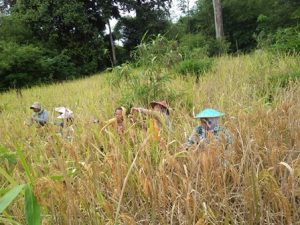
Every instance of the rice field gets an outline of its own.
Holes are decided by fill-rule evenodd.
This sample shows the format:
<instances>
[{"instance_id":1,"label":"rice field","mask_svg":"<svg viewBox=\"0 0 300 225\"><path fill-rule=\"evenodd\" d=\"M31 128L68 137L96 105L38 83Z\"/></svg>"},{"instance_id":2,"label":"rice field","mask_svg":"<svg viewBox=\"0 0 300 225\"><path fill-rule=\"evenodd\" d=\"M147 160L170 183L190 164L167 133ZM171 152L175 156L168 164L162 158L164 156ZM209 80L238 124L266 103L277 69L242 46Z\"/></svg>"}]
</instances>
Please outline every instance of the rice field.
<instances>
[{"instance_id":1,"label":"rice field","mask_svg":"<svg viewBox=\"0 0 300 225\"><path fill-rule=\"evenodd\" d=\"M142 130L128 122L126 132L121 139L111 127L101 130L103 122L113 117L115 109L126 91L126 81L119 86L113 85L108 81L115 74L107 72L84 79L46 86L40 86L22 90L22 96L13 91L0 94L0 196L4 196L9 190L18 185L30 183L34 195L40 208L40 223L44 225L109 224L154 224L188 225L217 224L300 224L300 90L299 81L290 82L284 87L274 84L270 86L270 78L300 71L300 57L276 55L261 52L248 55L217 57L212 70L203 75L197 84L192 76L184 77L176 75L172 70L162 69L173 77L166 87L179 93L175 100L169 101L173 126L172 131L163 133L164 147L151 140L151 133ZM232 135L233 143L225 152L223 144L210 144L201 149L192 148L188 150L182 147L192 130L199 123L192 115L207 107L218 109L226 114L220 121ZM53 108L60 106L69 107L74 113L74 134L71 140L64 139L59 135L57 126L51 124L41 128L25 125L32 112L29 108L34 101L40 102L49 112L51 122L57 118ZM24 200L25 191L21 190L0 215L0 224L28 224L28 214ZM135 106L150 107L137 100L131 103ZM96 118L101 123L93 123Z\"/></svg>"}]
</instances>

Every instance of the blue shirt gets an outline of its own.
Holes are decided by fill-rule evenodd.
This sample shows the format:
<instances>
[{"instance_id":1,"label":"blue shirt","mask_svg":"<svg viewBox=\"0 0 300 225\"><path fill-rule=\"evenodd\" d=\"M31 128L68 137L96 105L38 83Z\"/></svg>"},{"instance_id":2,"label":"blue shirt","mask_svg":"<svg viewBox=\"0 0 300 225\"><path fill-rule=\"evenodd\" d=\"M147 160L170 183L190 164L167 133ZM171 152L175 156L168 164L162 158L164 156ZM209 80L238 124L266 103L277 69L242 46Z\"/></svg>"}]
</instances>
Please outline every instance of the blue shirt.
<instances>
[{"instance_id":1,"label":"blue shirt","mask_svg":"<svg viewBox=\"0 0 300 225\"><path fill-rule=\"evenodd\" d=\"M44 126L47 123L48 119L48 112L44 109L42 109L38 112L33 113L32 118L32 119L40 125Z\"/></svg>"}]
</instances>

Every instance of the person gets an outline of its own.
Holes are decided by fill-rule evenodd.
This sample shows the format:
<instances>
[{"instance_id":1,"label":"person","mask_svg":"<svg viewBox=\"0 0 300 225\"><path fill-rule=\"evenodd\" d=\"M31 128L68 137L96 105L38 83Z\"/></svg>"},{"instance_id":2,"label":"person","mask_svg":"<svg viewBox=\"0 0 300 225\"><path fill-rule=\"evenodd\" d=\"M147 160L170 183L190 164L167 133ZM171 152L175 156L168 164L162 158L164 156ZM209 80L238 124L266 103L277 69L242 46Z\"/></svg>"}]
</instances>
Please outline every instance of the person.
<instances>
[{"instance_id":1,"label":"person","mask_svg":"<svg viewBox=\"0 0 300 225\"><path fill-rule=\"evenodd\" d=\"M111 125L119 135L120 135L124 134L125 128L125 127L126 109L123 107L117 107L115 110L114 117L105 122L105 126L101 129L101 131L103 130L107 127Z\"/></svg>"},{"instance_id":2,"label":"person","mask_svg":"<svg viewBox=\"0 0 300 225\"><path fill-rule=\"evenodd\" d=\"M72 139L74 131L73 127L72 126L74 118L73 113L69 108L63 107L56 107L55 110L59 115L58 115L57 119L61 119L53 124L60 126L60 134L67 139Z\"/></svg>"},{"instance_id":3,"label":"person","mask_svg":"<svg viewBox=\"0 0 300 225\"><path fill-rule=\"evenodd\" d=\"M31 118L31 122L33 123L37 123L40 126L44 126L48 121L48 114L47 110L43 109L40 103L36 102L35 102L31 105L30 109L34 110L33 111L33 114Z\"/></svg>"},{"instance_id":4,"label":"person","mask_svg":"<svg viewBox=\"0 0 300 225\"><path fill-rule=\"evenodd\" d=\"M55 124L60 126L62 127L66 127L72 125L74 119L73 114L73 112L69 109L65 107L57 107L56 106L55 111L59 113L59 116L56 118L62 120L60 121L55 123Z\"/></svg>"},{"instance_id":5,"label":"person","mask_svg":"<svg viewBox=\"0 0 300 225\"><path fill-rule=\"evenodd\" d=\"M163 101L151 101L150 105L152 109L151 110L143 108L133 107L131 109L131 114L133 114L137 112L151 117L150 124L150 130L152 130L153 138L158 141L162 141L161 136L161 131L163 127L167 128L167 130L171 130L172 126L172 124L170 118L170 109L166 101L162 100Z\"/></svg>"},{"instance_id":6,"label":"person","mask_svg":"<svg viewBox=\"0 0 300 225\"><path fill-rule=\"evenodd\" d=\"M222 113L214 109L208 108L206 108L195 116L196 119L200 119L201 125L196 126L187 141L186 146L187 149L193 145L197 145L208 144L212 138L214 138L219 141L223 134L226 140L226 144L225 148L230 144L232 143L231 137L227 130L222 126L219 125L219 121L220 117L224 116L224 113Z\"/></svg>"}]
</instances>

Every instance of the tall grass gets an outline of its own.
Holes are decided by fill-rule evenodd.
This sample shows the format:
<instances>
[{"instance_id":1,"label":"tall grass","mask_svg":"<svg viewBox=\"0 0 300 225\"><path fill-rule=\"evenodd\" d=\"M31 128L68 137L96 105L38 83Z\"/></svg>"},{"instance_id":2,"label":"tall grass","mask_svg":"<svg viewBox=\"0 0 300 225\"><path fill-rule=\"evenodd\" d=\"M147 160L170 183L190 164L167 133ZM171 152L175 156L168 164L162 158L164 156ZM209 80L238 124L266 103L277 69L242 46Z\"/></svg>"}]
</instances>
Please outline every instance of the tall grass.
<instances>
[{"instance_id":1,"label":"tall grass","mask_svg":"<svg viewBox=\"0 0 300 225\"><path fill-rule=\"evenodd\" d=\"M300 224L300 89L297 81L274 92L268 85L268 78L283 73L289 74L299 70L300 62L299 58L290 56L279 56L261 53L236 57L224 56L215 60L214 68L201 77L198 84L192 77L183 79L178 76L168 83L169 88L184 94L171 103L172 110L173 131L163 137L167 143L166 147L161 147L150 139L149 133L145 133L136 127L129 127L123 138L119 138L113 129L109 128L100 133L101 126L91 123L95 117L102 121L111 118L125 87L121 85L117 87L109 86L108 74L63 84L38 87L22 91L23 97L17 97L13 91L0 95L0 143L14 154L17 144L24 152L24 158L28 164L33 178L33 192L40 204L43 224L222 224ZM225 152L222 145L208 145L204 151L191 150L185 151L181 146L197 122L192 117L193 111L199 111L205 107L212 107L227 113L222 122L233 135L233 144ZM66 141L56 134L56 127L50 126L41 128L27 127L22 124L31 114L29 107L34 101L40 101L50 112L51 119L55 118L52 108L62 105L69 107L75 112L75 132L73 141ZM27 177L21 161L17 160L15 164L2 164L0 180L2 194L9 186L9 177L18 183L26 183ZM20 196L6 210L2 217L13 218L21 224L27 223L22 208L23 200ZM272 93L272 101L267 100Z\"/></svg>"}]
</instances>

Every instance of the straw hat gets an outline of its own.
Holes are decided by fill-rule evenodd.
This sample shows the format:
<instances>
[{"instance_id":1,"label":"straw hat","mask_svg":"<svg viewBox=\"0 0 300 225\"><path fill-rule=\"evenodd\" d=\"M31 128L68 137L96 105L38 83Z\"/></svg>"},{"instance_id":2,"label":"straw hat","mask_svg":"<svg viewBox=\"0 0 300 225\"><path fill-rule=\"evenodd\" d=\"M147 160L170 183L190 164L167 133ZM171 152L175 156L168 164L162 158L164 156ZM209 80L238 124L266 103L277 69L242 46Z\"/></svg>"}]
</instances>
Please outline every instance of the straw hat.
<instances>
[{"instance_id":1,"label":"straw hat","mask_svg":"<svg viewBox=\"0 0 300 225\"><path fill-rule=\"evenodd\" d=\"M167 103L166 100L161 100L163 101L154 101L150 102L150 105L153 109L155 105L159 105L165 108L166 109L168 114L169 114L170 108Z\"/></svg>"}]
</instances>

